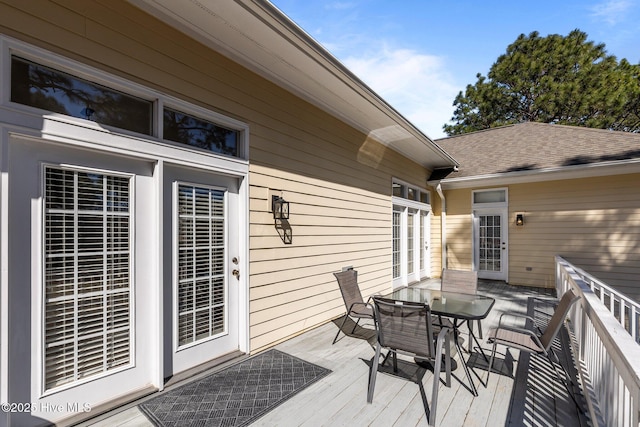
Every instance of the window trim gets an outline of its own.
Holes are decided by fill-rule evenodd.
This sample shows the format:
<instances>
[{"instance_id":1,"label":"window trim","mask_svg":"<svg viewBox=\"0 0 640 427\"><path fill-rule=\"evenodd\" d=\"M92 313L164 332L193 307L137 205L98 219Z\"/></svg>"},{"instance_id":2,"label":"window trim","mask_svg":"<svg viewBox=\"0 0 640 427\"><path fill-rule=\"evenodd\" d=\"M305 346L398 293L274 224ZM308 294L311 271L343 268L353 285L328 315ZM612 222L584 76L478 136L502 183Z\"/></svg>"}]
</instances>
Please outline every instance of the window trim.
<instances>
[{"instance_id":1,"label":"window trim","mask_svg":"<svg viewBox=\"0 0 640 427\"><path fill-rule=\"evenodd\" d=\"M499 188L495 188L476 190L472 190L471 195L471 202L472 208L488 208L486 209L495 208L500 208L508 206L509 196L508 191L508 187L501 187ZM475 202L475 195L479 193L497 192L498 191L503 191L505 196L505 202Z\"/></svg>"},{"instance_id":2,"label":"window trim","mask_svg":"<svg viewBox=\"0 0 640 427\"><path fill-rule=\"evenodd\" d=\"M85 64L23 42L4 35L0 35L0 73L7 78L1 78L0 105L15 111L61 119L65 122L86 128L101 130L107 129L115 134L154 140L166 145L199 153L211 155L225 159L239 160L249 162L249 127L246 123L214 111L152 89ZM11 101L11 57L14 55L33 62L109 88L153 103L152 119L153 119L151 135L141 134L119 128L112 127L87 120L17 103ZM165 104L169 108L176 109L184 113L199 117L229 129L238 131L238 156L231 156L162 139L162 117Z\"/></svg>"},{"instance_id":3,"label":"window trim","mask_svg":"<svg viewBox=\"0 0 640 427\"><path fill-rule=\"evenodd\" d=\"M136 233L135 226L135 175L106 169L86 167L72 164L65 164L49 162L40 162L40 191L38 227L39 241L39 260L40 264L37 269L39 288L39 304L38 310L39 316L38 323L40 330L37 338L39 347L37 349L39 361L38 365L40 398L52 395L72 389L87 383L95 381L136 367L136 330L134 326L135 320L136 292L135 273L135 249L136 245L135 238ZM45 353L46 345L46 244L46 168L54 168L71 171L93 173L129 179L129 287L129 314L130 330L129 363L124 365L47 389L46 384L46 357Z\"/></svg>"},{"instance_id":4,"label":"window trim","mask_svg":"<svg viewBox=\"0 0 640 427\"><path fill-rule=\"evenodd\" d=\"M393 178L392 181L392 199L399 204L408 204L417 209L425 209L422 207L428 206L430 210L431 202L431 191L425 188L422 188L416 185L413 185L399 179ZM393 185L395 184L400 185L403 189L403 196L397 196L393 195ZM409 189L414 190L418 195L418 199L409 199L408 196ZM427 195L428 201L426 203L421 201L421 195L423 194Z\"/></svg>"}]
</instances>

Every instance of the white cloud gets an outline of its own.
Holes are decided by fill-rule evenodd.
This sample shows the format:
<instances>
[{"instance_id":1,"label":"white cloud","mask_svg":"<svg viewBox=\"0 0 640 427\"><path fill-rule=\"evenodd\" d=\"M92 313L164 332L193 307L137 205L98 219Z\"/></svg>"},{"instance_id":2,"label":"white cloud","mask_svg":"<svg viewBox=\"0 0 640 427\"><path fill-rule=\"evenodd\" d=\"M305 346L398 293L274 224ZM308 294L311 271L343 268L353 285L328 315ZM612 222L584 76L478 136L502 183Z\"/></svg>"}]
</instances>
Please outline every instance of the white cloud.
<instances>
[{"instance_id":1,"label":"white cloud","mask_svg":"<svg viewBox=\"0 0 640 427\"><path fill-rule=\"evenodd\" d=\"M450 121L453 111L453 101L460 88L453 83L453 77L446 72L444 62L442 58L417 52L409 49L395 49L383 46L379 51L359 56L350 56L343 60L345 65L399 112L426 134L433 139L445 136L441 126Z\"/></svg>"},{"instance_id":2,"label":"white cloud","mask_svg":"<svg viewBox=\"0 0 640 427\"><path fill-rule=\"evenodd\" d=\"M614 25L624 20L627 12L634 4L628 0L608 0L606 1L595 5L591 8L593 17L603 20L610 25Z\"/></svg>"}]
</instances>

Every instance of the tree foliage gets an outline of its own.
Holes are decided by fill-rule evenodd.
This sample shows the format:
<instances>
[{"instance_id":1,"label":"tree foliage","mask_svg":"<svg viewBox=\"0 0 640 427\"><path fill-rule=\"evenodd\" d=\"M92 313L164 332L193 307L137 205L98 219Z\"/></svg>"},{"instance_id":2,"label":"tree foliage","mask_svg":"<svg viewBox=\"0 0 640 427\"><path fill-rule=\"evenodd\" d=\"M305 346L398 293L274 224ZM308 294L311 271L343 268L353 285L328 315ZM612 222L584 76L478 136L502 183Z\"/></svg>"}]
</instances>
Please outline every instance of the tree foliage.
<instances>
[{"instance_id":1,"label":"tree foliage","mask_svg":"<svg viewBox=\"0 0 640 427\"><path fill-rule=\"evenodd\" d=\"M467 86L464 94L460 91L453 103L455 108L452 123L442 127L449 136L510 124L531 121L635 132L640 131L640 65L632 65L625 58L618 62L615 56L607 55L604 44L595 44L587 39L587 34L576 29L567 36L551 35L542 38L537 31L526 36L522 33L493 64L487 77L478 73L476 84Z\"/></svg>"}]
</instances>

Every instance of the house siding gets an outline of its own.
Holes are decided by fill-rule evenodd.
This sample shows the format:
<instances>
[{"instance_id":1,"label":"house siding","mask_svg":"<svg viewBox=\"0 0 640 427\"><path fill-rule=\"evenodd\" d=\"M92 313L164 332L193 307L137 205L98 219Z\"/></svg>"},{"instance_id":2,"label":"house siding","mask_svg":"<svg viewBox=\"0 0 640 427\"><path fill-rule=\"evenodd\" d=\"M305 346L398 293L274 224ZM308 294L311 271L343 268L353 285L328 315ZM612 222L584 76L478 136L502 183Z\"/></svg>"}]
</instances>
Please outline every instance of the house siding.
<instances>
[{"instance_id":1,"label":"house siding","mask_svg":"<svg viewBox=\"0 0 640 427\"><path fill-rule=\"evenodd\" d=\"M509 187L510 233L510 281L515 284L550 287L555 287L553 256L560 255L596 277L615 287L626 294L640 300L640 201L637 184L640 180L640 174L629 174L612 176L516 185ZM525 212L525 225L519 228L514 225L515 212Z\"/></svg>"},{"instance_id":2,"label":"house siding","mask_svg":"<svg viewBox=\"0 0 640 427\"><path fill-rule=\"evenodd\" d=\"M431 206L432 208L431 223L430 243L431 277L440 277L443 268L442 263L442 202L437 192L431 191Z\"/></svg>"},{"instance_id":3,"label":"house siding","mask_svg":"<svg viewBox=\"0 0 640 427\"><path fill-rule=\"evenodd\" d=\"M345 308L332 273L348 265L358 270L364 296L389 289L391 285L391 183L393 176L424 189L428 173L423 167L380 144L335 118L125 2L68 0L44 2L0 2L0 33L16 38L151 88L247 123L250 130L249 171L250 331L250 351L255 352L340 315ZM285 244L280 238L269 209L269 195L277 189L291 205L292 244ZM439 226L431 226L432 232L439 232Z\"/></svg>"},{"instance_id":4,"label":"house siding","mask_svg":"<svg viewBox=\"0 0 640 427\"><path fill-rule=\"evenodd\" d=\"M347 130L344 125L328 116L321 121L332 131L315 131L319 123L309 123L307 132L302 130L304 141L294 140L282 147L287 156L274 156L271 151L252 148L250 172L251 191L250 208L251 225L250 234L250 270L251 349L257 351L345 313L344 304L332 273L350 265L358 271L359 282L363 296L389 291L391 284L391 237L391 179L395 177L417 185L426 181L425 171L422 167L381 146L376 150L384 154L384 159L375 169L358 157L366 136ZM290 218L291 244L285 243L278 234L272 214L269 210L269 196L275 192L290 203ZM267 146L284 144L282 141L263 142ZM296 126L305 126L301 117Z\"/></svg>"},{"instance_id":5,"label":"house siding","mask_svg":"<svg viewBox=\"0 0 640 427\"><path fill-rule=\"evenodd\" d=\"M446 244L447 264L446 268L453 269L463 269L467 270L472 268L472 241L471 190L466 189L454 191L445 191L446 205Z\"/></svg>"},{"instance_id":6,"label":"house siding","mask_svg":"<svg viewBox=\"0 0 640 427\"><path fill-rule=\"evenodd\" d=\"M591 274L639 301L640 299L640 201L638 190L639 174L625 174L610 176L552 181L502 186L508 188L509 204L509 279L510 284L551 288L555 287L554 255L560 255ZM447 210L447 235L449 268L472 268L472 254L471 189L446 190ZM521 227L514 226L516 212L524 212L525 225Z\"/></svg>"}]
</instances>

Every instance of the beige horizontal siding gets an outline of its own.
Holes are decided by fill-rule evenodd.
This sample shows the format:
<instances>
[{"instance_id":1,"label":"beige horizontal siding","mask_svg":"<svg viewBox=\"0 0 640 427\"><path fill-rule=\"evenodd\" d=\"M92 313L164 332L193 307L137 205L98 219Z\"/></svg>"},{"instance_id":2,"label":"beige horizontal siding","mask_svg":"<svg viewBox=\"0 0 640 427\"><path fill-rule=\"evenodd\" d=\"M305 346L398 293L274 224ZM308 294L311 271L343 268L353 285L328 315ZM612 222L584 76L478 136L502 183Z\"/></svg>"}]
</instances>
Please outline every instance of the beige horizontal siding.
<instances>
[{"instance_id":1,"label":"beige horizontal siding","mask_svg":"<svg viewBox=\"0 0 640 427\"><path fill-rule=\"evenodd\" d=\"M510 216L514 218L515 212L525 212L525 227L510 226L510 282L515 283L554 286L553 255L560 255L602 280L630 295L640 299L640 174L590 178L532 184L514 185L509 188Z\"/></svg>"},{"instance_id":2,"label":"beige horizontal siding","mask_svg":"<svg viewBox=\"0 0 640 427\"><path fill-rule=\"evenodd\" d=\"M588 178L515 185L508 186L509 196L509 283L543 287L555 287L554 255L560 255L599 278L631 296L640 299L640 186L640 174L632 174L607 177ZM447 191L447 230L448 252L450 267L468 268L471 264L472 223L470 218L471 210L471 189ZM524 227L516 227L514 221L516 212L525 212L525 223Z\"/></svg>"},{"instance_id":3,"label":"beige horizontal siding","mask_svg":"<svg viewBox=\"0 0 640 427\"><path fill-rule=\"evenodd\" d=\"M332 162L331 169L323 172L331 177L331 181L252 164L250 168L251 195L250 206L251 225L250 250L251 346L256 350L340 315L345 309L335 278L331 273L349 265L358 270L359 281L363 295L387 291L391 283L391 220L390 175L384 176L379 186L386 188L386 195L370 191L371 184L367 183L364 188L353 186L350 176L355 165L340 172ZM272 215L269 211L269 188L281 190L283 196L290 204L290 225L293 244L285 244L278 235Z\"/></svg>"},{"instance_id":4,"label":"beige horizontal siding","mask_svg":"<svg viewBox=\"0 0 640 427\"><path fill-rule=\"evenodd\" d=\"M465 189L460 190L450 191L445 191L446 205L446 242L447 264L446 268L453 269L463 269L467 270L472 268L472 229L471 206L471 190Z\"/></svg>"}]
</instances>

